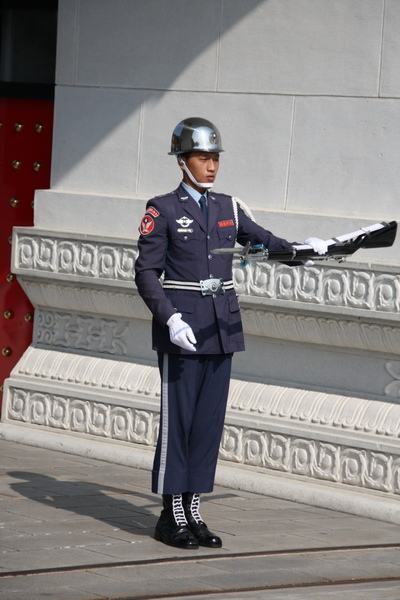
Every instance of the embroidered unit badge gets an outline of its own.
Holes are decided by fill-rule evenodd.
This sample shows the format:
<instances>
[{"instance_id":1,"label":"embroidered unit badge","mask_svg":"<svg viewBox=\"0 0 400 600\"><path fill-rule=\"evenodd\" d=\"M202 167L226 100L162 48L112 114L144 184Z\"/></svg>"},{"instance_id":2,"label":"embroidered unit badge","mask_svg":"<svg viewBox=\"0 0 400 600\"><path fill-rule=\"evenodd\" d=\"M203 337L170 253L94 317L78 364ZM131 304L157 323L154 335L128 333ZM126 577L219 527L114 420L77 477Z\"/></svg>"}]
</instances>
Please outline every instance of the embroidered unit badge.
<instances>
[{"instance_id":1,"label":"embroidered unit badge","mask_svg":"<svg viewBox=\"0 0 400 600\"><path fill-rule=\"evenodd\" d=\"M145 215L142 220L140 224L139 230L142 235L146 235L152 232L154 228L154 221L152 217L150 216Z\"/></svg>"}]
</instances>

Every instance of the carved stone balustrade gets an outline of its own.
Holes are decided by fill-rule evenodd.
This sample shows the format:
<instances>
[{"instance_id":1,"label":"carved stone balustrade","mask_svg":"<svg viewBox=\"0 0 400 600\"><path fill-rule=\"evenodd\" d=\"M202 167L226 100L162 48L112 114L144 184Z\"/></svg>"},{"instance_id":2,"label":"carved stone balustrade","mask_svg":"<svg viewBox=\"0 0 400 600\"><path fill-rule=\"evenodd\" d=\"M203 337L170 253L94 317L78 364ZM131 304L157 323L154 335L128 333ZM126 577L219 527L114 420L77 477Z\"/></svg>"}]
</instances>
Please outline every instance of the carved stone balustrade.
<instances>
[{"instance_id":1,"label":"carved stone balustrade","mask_svg":"<svg viewBox=\"0 0 400 600\"><path fill-rule=\"evenodd\" d=\"M399 495L400 491L400 275L394 268L351 264L322 263L309 267L292 267L276 263L256 262L243 269L235 263L234 282L240 300L248 351L236 355L221 449L217 482L400 523ZM35 309L34 340L5 383L2 435L59 449L96 456L150 468L159 420L159 382L155 355L150 346L150 314L137 293L134 283L135 245L127 241L44 231L34 228L17 228L14 232L12 267Z\"/></svg>"}]
</instances>

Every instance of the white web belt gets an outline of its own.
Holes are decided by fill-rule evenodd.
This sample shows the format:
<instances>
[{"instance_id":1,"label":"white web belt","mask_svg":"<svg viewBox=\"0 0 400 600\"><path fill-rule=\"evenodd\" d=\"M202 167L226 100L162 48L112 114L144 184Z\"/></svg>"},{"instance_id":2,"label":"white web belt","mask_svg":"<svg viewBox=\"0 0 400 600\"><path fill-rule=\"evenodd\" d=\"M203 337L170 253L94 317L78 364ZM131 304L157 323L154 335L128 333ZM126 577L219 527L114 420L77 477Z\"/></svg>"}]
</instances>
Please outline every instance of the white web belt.
<instances>
[{"instance_id":1,"label":"white web belt","mask_svg":"<svg viewBox=\"0 0 400 600\"><path fill-rule=\"evenodd\" d=\"M196 282L173 280L166 279L163 283L163 288L165 289L184 290L201 292L203 296L212 295L224 294L226 290L234 289L233 279L225 281L222 279L214 279L203 280Z\"/></svg>"}]
</instances>

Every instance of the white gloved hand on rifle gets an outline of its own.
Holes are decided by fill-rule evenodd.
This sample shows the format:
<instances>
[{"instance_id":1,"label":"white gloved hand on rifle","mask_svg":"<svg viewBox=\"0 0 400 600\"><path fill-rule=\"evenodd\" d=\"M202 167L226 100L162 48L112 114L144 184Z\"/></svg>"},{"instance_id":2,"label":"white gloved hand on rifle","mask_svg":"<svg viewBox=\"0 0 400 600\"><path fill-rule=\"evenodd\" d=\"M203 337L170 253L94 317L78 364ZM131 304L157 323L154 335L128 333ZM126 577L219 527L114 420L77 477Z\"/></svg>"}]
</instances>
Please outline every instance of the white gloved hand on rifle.
<instances>
[{"instance_id":1,"label":"white gloved hand on rifle","mask_svg":"<svg viewBox=\"0 0 400 600\"><path fill-rule=\"evenodd\" d=\"M170 338L171 342L186 350L195 352L196 350L195 345L197 341L191 328L187 323L182 320L182 316L180 313L176 313L170 317L166 324L169 328Z\"/></svg>"},{"instance_id":2,"label":"white gloved hand on rifle","mask_svg":"<svg viewBox=\"0 0 400 600\"><path fill-rule=\"evenodd\" d=\"M328 247L327 243L323 240L319 238L313 237L311 237L306 240L305 240L304 244L310 245L317 254L322 255L327 253Z\"/></svg>"},{"instance_id":3,"label":"white gloved hand on rifle","mask_svg":"<svg viewBox=\"0 0 400 600\"><path fill-rule=\"evenodd\" d=\"M307 244L311 246L315 252L321 255L325 254L328 250L328 246L326 242L319 238L311 237L306 240L305 240L304 244ZM306 266L310 266L314 265L314 261L310 259L308 259L302 262Z\"/></svg>"}]
</instances>

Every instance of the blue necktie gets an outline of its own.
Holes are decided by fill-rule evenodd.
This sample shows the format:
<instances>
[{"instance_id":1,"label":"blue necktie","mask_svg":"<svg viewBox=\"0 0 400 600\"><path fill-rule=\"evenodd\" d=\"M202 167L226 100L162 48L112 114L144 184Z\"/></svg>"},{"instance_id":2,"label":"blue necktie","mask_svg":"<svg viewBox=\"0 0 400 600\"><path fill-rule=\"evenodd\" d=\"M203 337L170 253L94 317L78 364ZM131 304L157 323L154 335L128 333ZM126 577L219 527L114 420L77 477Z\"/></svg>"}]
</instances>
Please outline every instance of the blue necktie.
<instances>
[{"instance_id":1,"label":"blue necktie","mask_svg":"<svg viewBox=\"0 0 400 600\"><path fill-rule=\"evenodd\" d=\"M199 200L199 203L203 217L206 223L207 223L208 219L208 212L207 201L204 195L202 195Z\"/></svg>"}]
</instances>

